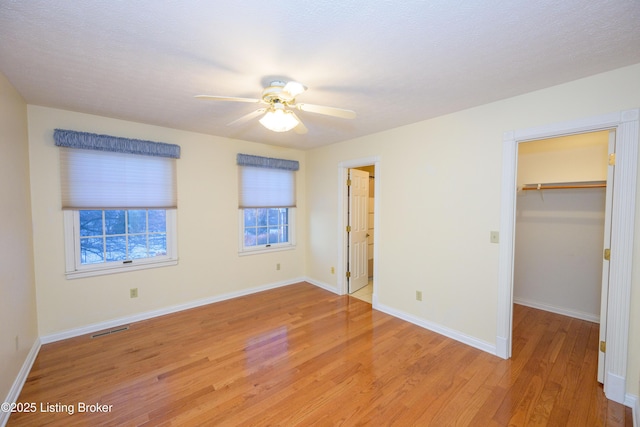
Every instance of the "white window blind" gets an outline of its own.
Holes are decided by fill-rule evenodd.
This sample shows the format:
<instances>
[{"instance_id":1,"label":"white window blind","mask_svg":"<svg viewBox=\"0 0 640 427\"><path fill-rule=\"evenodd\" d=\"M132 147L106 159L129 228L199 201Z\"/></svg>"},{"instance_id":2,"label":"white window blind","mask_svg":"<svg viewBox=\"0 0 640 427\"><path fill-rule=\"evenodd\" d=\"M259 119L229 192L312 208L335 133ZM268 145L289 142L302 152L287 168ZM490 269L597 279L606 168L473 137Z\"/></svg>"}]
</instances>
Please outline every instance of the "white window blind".
<instances>
[{"instance_id":1,"label":"white window blind","mask_svg":"<svg viewBox=\"0 0 640 427\"><path fill-rule=\"evenodd\" d=\"M54 134L55 145L60 147L62 208L75 210L97 209L130 208L173 209L177 207L176 159L180 157L180 149L179 145L59 129L55 129Z\"/></svg>"},{"instance_id":2,"label":"white window blind","mask_svg":"<svg viewBox=\"0 0 640 427\"><path fill-rule=\"evenodd\" d=\"M177 192L175 159L162 157L70 148L61 148L62 209L98 209L121 208L162 208L169 209L177 207Z\"/></svg>"},{"instance_id":3,"label":"white window blind","mask_svg":"<svg viewBox=\"0 0 640 427\"><path fill-rule=\"evenodd\" d=\"M274 207L287 208L296 206L295 172L299 167L298 161L268 158L243 154L238 154L237 161L239 168L239 208L263 208Z\"/></svg>"},{"instance_id":4,"label":"white window blind","mask_svg":"<svg viewBox=\"0 0 640 427\"><path fill-rule=\"evenodd\" d=\"M273 169L244 166L240 166L240 181L239 204L239 208L278 207L296 207L295 188L295 172L290 170Z\"/></svg>"}]
</instances>

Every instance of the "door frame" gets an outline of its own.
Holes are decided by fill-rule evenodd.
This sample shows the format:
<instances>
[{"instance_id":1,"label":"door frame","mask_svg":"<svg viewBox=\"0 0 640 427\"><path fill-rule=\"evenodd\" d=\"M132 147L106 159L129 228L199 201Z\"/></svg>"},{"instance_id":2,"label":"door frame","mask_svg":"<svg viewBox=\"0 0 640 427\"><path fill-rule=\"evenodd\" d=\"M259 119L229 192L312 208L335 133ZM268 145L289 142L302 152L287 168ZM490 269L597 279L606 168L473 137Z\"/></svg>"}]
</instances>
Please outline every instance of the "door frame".
<instances>
[{"instance_id":1,"label":"door frame","mask_svg":"<svg viewBox=\"0 0 640 427\"><path fill-rule=\"evenodd\" d=\"M636 185L637 181L640 109L633 109L582 119L507 132L503 136L503 151L500 230L501 238L499 262L496 354L505 359L510 358L512 349L512 318L516 199L516 185L518 145L522 142L601 130L614 129L616 133L616 165L614 173L613 206L612 218L609 296L607 316L607 353L605 365L604 391L607 398L619 403L625 403L631 287L635 214Z\"/></svg>"},{"instance_id":2,"label":"door frame","mask_svg":"<svg viewBox=\"0 0 640 427\"><path fill-rule=\"evenodd\" d=\"M338 164L338 225L337 229L338 235L338 259L336 272L337 276L337 290L339 295L343 295L348 294L348 284L346 279L346 275L348 259L348 237L346 231L346 227L348 223L348 190L346 184L349 172L349 169L373 165L376 179L376 184L374 187L374 242L378 243L379 239L380 209L379 210L380 196L380 156L367 157L343 161ZM376 308L377 302L377 293L378 263L374 262L373 282L374 281L372 302L372 306ZM379 259L378 254L380 245L374 244L373 253L374 260Z\"/></svg>"}]
</instances>

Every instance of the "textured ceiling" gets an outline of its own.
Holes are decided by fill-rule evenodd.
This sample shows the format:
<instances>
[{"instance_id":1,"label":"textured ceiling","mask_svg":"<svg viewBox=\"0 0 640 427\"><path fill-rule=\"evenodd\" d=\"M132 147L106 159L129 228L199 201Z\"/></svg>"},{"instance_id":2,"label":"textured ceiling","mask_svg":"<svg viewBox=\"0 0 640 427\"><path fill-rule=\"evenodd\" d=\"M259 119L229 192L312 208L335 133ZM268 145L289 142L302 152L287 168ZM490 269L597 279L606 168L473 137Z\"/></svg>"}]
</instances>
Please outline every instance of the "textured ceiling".
<instances>
[{"instance_id":1,"label":"textured ceiling","mask_svg":"<svg viewBox=\"0 0 640 427\"><path fill-rule=\"evenodd\" d=\"M174 1L144 0L128 1L100 0L75 1L41 0L18 1L0 0L0 70L28 103L228 137L304 149L354 138L640 62L640 0L538 0L326 1ZM258 108L253 104L194 100L196 93L258 98L264 85L277 77L299 81L310 87L297 101L356 110L358 117L352 121L305 112L298 113L310 131L305 135L269 132L256 121L230 128L226 124Z\"/></svg>"}]
</instances>

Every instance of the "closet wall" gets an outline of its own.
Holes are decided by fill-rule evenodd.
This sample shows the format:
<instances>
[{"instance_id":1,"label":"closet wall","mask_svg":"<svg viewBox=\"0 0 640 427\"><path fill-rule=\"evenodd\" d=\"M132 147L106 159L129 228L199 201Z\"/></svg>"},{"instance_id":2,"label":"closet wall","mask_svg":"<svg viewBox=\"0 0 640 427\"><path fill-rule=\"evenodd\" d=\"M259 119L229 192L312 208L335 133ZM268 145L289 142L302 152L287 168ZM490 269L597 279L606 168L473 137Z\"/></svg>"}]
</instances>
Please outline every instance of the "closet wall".
<instances>
[{"instance_id":1,"label":"closet wall","mask_svg":"<svg viewBox=\"0 0 640 427\"><path fill-rule=\"evenodd\" d=\"M517 203L516 234L514 272L514 302L595 322L599 321L606 188L583 189L573 189L518 191ZM520 143L518 157L518 188L533 184L564 183L606 181L607 171L609 131L592 133L525 143Z\"/></svg>"}]
</instances>

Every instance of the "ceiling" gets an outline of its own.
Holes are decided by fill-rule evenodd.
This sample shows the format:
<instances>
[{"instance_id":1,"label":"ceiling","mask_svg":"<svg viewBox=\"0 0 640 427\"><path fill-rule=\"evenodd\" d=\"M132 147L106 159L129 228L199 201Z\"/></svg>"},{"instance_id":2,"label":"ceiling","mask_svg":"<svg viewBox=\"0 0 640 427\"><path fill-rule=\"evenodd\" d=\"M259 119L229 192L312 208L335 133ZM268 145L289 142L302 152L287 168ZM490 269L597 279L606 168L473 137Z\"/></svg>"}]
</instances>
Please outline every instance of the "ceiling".
<instances>
[{"instance_id":1,"label":"ceiling","mask_svg":"<svg viewBox=\"0 0 640 427\"><path fill-rule=\"evenodd\" d=\"M640 0L466 0L348 1L326 0L235 1L157 0L116 1L0 0L0 70L28 103L202 133L303 149L344 141L640 62ZM257 98L266 84L275 79L296 80L309 87L296 101L355 110L358 118L348 120L305 112L297 113L310 131L305 135L269 132L255 120L232 128L226 124L258 108L255 104L196 100L193 95L204 94Z\"/></svg>"}]
</instances>

